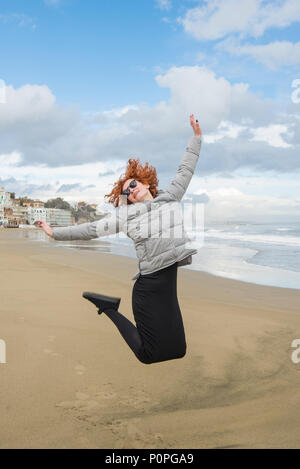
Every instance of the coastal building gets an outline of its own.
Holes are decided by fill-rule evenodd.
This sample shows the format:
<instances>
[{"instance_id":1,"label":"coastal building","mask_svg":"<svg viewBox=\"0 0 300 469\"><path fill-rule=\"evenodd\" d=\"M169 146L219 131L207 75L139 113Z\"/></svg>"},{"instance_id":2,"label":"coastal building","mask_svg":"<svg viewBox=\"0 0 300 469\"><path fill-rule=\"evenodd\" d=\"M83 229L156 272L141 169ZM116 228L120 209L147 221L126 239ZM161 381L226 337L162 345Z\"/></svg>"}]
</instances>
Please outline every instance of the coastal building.
<instances>
[{"instance_id":1,"label":"coastal building","mask_svg":"<svg viewBox=\"0 0 300 469\"><path fill-rule=\"evenodd\" d=\"M31 206L27 207L28 215L28 221L30 225L34 225L35 221L40 220L44 221L51 226L66 226L71 225L73 221L72 218L71 211L62 209L48 208L35 208Z\"/></svg>"},{"instance_id":2,"label":"coastal building","mask_svg":"<svg viewBox=\"0 0 300 469\"><path fill-rule=\"evenodd\" d=\"M12 207L13 213L13 217L16 218L20 225L21 224L28 224L28 208L20 205L19 201L15 201L17 202L13 202L13 209Z\"/></svg>"},{"instance_id":3,"label":"coastal building","mask_svg":"<svg viewBox=\"0 0 300 469\"><path fill-rule=\"evenodd\" d=\"M50 209L40 208L36 208L29 206L26 207L27 213L27 219L29 224L32 225L36 222L34 221L40 220L45 221L47 224L48 222L48 216L49 218L48 211Z\"/></svg>"},{"instance_id":4,"label":"coastal building","mask_svg":"<svg viewBox=\"0 0 300 469\"><path fill-rule=\"evenodd\" d=\"M28 200L27 197L16 199L14 193L6 192L5 191L4 187L0 187L0 225L6 225L10 221L14 221L20 224L28 224L33 225L38 220L42 220L51 226L68 226L75 223L75 219L72 215L71 210L51 208L45 208L45 203L39 200ZM83 206L87 203L82 202ZM22 198L22 206L21 204L21 200Z\"/></svg>"},{"instance_id":5,"label":"coastal building","mask_svg":"<svg viewBox=\"0 0 300 469\"><path fill-rule=\"evenodd\" d=\"M37 200L33 200L35 201L23 201L23 206L37 208L44 208L44 202Z\"/></svg>"},{"instance_id":6,"label":"coastal building","mask_svg":"<svg viewBox=\"0 0 300 469\"><path fill-rule=\"evenodd\" d=\"M4 218L8 218L13 216L13 209L10 207L4 207Z\"/></svg>"},{"instance_id":7,"label":"coastal building","mask_svg":"<svg viewBox=\"0 0 300 469\"><path fill-rule=\"evenodd\" d=\"M38 200L34 200L32 203L32 207L37 208L44 208L44 204L45 206L44 202Z\"/></svg>"},{"instance_id":8,"label":"coastal building","mask_svg":"<svg viewBox=\"0 0 300 469\"><path fill-rule=\"evenodd\" d=\"M47 223L52 226L67 226L72 224L73 222L71 211L63 209L60 209L50 208L48 209L43 209L49 211L48 214L48 219Z\"/></svg>"},{"instance_id":9,"label":"coastal building","mask_svg":"<svg viewBox=\"0 0 300 469\"><path fill-rule=\"evenodd\" d=\"M4 187L0 187L0 225L4 224L7 220L5 216L4 209L5 208L10 208L12 204L11 200L11 196L10 192L5 192L5 191Z\"/></svg>"}]
</instances>

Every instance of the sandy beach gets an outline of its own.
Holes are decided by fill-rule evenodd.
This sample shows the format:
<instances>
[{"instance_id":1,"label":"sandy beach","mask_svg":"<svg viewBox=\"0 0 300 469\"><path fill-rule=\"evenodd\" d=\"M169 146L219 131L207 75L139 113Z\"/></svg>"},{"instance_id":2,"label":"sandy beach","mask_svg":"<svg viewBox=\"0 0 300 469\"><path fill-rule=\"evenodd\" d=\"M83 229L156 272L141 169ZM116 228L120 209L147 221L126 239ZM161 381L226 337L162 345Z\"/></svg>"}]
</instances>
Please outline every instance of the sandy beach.
<instances>
[{"instance_id":1,"label":"sandy beach","mask_svg":"<svg viewBox=\"0 0 300 469\"><path fill-rule=\"evenodd\" d=\"M300 448L300 393L300 365L292 362L292 341L300 337L300 290L261 286L213 276L204 273L181 268L178 275L178 296L184 321L187 343L187 354L183 359L149 365L141 364L128 347L111 321L104 315L98 316L95 308L82 297L82 291L94 291L121 297L120 311L132 321L131 295L137 264L136 260L115 255L55 247L52 239L47 243L35 243L13 235L17 230L1 230L0 235L1 280L0 287L0 338L6 343L6 363L0 363L0 448L292 448Z\"/></svg>"}]
</instances>

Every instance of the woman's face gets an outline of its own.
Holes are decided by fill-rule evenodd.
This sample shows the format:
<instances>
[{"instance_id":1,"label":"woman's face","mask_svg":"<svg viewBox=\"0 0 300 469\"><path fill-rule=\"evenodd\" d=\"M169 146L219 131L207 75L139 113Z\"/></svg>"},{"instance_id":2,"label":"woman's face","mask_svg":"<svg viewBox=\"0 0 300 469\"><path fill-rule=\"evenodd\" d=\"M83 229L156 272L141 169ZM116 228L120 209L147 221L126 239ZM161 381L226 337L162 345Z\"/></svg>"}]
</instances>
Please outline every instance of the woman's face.
<instances>
[{"instance_id":1,"label":"woman's face","mask_svg":"<svg viewBox=\"0 0 300 469\"><path fill-rule=\"evenodd\" d=\"M152 199L153 198L149 190L149 185L145 185L140 182L137 180L135 180L136 182L137 183L136 187L132 188L130 186L131 181L135 179L128 179L124 184L122 189L123 191L127 189L131 190L130 191L130 195L128 195L127 200L132 203L141 202L148 199Z\"/></svg>"}]
</instances>

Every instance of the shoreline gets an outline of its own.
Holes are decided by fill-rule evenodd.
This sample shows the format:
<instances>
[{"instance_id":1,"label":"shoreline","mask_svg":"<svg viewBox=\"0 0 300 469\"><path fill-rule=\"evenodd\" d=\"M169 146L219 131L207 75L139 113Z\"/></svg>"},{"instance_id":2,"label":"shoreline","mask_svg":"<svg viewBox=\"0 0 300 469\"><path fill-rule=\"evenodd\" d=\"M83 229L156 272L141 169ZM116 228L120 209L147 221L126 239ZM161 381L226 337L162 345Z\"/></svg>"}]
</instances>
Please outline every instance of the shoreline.
<instances>
[{"instance_id":1,"label":"shoreline","mask_svg":"<svg viewBox=\"0 0 300 469\"><path fill-rule=\"evenodd\" d=\"M215 277L219 277L252 284L300 291L300 273L294 271L281 269L274 267L254 263L246 259L239 260L240 265L233 264L229 270L225 272L215 272L210 270L208 264L205 270L200 268L201 260L199 257L202 248L198 248L198 254L194 255L192 264L183 268L189 270L203 272ZM89 241L70 241L62 242L49 240L39 228L34 227L30 228L19 228L13 231L18 232L18 230L34 232L41 237L41 242L44 240L48 244L56 243L52 247L75 250L90 251L99 254L105 253L124 257L136 260L136 272L138 269L138 264L133 244L113 242L109 239L97 239ZM241 265L245 265L246 275L242 271L236 274ZM208 242L206 249L211 251L211 247ZM237 247L232 246L232 255ZM98 245L93 244L93 241L99 243ZM40 240L33 239L35 242ZM253 249L248 247L249 250Z\"/></svg>"},{"instance_id":2,"label":"shoreline","mask_svg":"<svg viewBox=\"0 0 300 469\"><path fill-rule=\"evenodd\" d=\"M182 268L178 270L178 296L186 333L187 353L184 358L150 365L141 364L128 347L116 328L107 317L97 315L96 310L81 296L83 291L93 291L121 298L120 311L133 322L131 305L132 277L136 271L136 261L126 257L68 249L58 250L22 239L10 239L0 230L1 279L0 336L7 346L7 364L0 364L1 388L0 413L0 448L208 448L300 448L300 423L297 415L300 408L300 397L296 391L300 381L300 365L291 361L291 342L300 336L300 291L264 286L224 278L198 271Z\"/></svg>"}]
</instances>

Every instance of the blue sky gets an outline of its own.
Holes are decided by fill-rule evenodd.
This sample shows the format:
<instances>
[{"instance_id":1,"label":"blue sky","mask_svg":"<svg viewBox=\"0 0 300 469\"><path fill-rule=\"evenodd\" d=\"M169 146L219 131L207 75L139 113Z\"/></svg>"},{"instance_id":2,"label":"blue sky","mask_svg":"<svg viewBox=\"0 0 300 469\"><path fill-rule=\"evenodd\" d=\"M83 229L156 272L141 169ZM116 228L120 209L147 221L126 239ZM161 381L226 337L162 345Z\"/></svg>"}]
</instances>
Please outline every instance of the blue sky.
<instances>
[{"instance_id":1,"label":"blue sky","mask_svg":"<svg viewBox=\"0 0 300 469\"><path fill-rule=\"evenodd\" d=\"M168 97L168 91L157 86L153 78L159 69L166 70L172 66L194 65L210 62L217 58L218 63L211 66L218 74L225 74L231 82L250 81L253 90L275 98L286 94L295 73L295 68L273 71L261 67L254 61L246 57L238 61L227 54L219 53L214 50L217 40L199 42L185 32L178 22L178 18L183 17L190 7L206 2L182 1L172 1L169 9L159 8L159 3L154 0L116 0L113 5L110 0L60 0L56 2L47 2L43 0L11 0L8 2L0 1L2 18L0 35L2 64L5 68L2 72L6 82L16 87L21 86L25 83L46 84L53 92L61 104L79 104L84 111L104 109L145 101L152 103ZM287 28L272 28L266 31L264 38L251 38L251 44L272 42L276 40L289 40L295 42L299 41L299 23L293 23ZM207 60L196 60L199 53L207 54Z\"/></svg>"},{"instance_id":2,"label":"blue sky","mask_svg":"<svg viewBox=\"0 0 300 469\"><path fill-rule=\"evenodd\" d=\"M108 0L12 0L0 3L1 79L6 83L6 102L0 105L0 160L2 168L0 181L7 189L45 200L58 194L71 201L83 199L100 203L131 155L156 164L162 185L167 185L177 167L191 132L188 123L189 113L194 112L199 119L204 133L204 143L198 168L190 188L191 192L208 194L207 212L214 218L224 214L218 201L228 200L228 213L240 216L239 200L244 197L249 216L264 216L274 206L274 216L298 215L300 206L299 161L300 128L299 103L291 99L295 80L300 79L300 2L293 0L116 0L112 3ZM259 199L265 210L255 212Z\"/></svg>"},{"instance_id":3,"label":"blue sky","mask_svg":"<svg viewBox=\"0 0 300 469\"><path fill-rule=\"evenodd\" d=\"M127 2L123 0L115 1L113 9L110 0L62 0L51 5L39 0L25 2L12 0L6 5L2 2L2 14L10 16L17 13L26 17L24 26L20 26L18 17L1 24L1 37L3 60L5 64L6 82L20 87L24 83L47 84L62 104L77 103L85 110L96 110L143 101L155 102L159 98L167 96L167 92L159 89L153 79L155 66L167 67L171 64L183 62L180 55L184 54L186 48L181 45L175 32L162 20L163 12L150 1L131 0ZM190 42L187 37L184 42Z\"/></svg>"}]
</instances>

